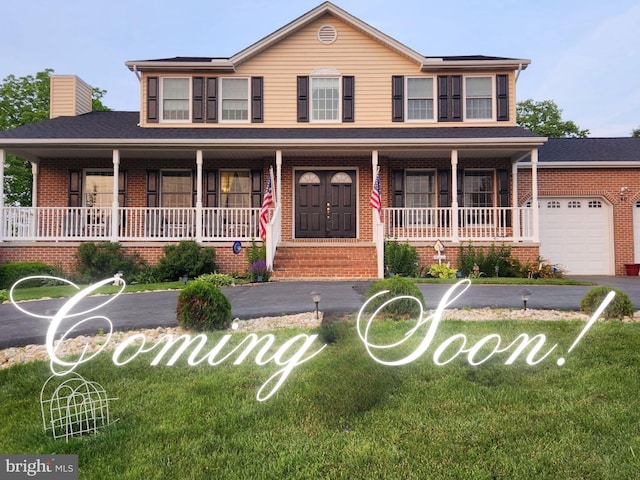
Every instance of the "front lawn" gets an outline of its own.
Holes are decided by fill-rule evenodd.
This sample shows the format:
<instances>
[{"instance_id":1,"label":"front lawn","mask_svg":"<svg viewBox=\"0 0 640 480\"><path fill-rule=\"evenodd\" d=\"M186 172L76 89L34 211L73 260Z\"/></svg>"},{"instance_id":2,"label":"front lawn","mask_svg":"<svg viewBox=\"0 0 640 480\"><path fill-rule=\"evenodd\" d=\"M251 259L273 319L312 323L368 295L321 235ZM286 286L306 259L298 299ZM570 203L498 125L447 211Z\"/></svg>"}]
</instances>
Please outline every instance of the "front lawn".
<instances>
[{"instance_id":1,"label":"front lawn","mask_svg":"<svg viewBox=\"0 0 640 480\"><path fill-rule=\"evenodd\" d=\"M257 390L279 367L273 365L255 366L253 353L240 365L232 365L234 357L218 366L187 367L184 354L174 367L148 365L155 354L147 354L122 367L115 367L106 351L77 369L86 379L100 383L111 397L119 397L111 405L111 413L120 420L92 437L56 440L43 431L39 401L40 389L50 374L47 363L21 364L0 372L2 419L0 423L0 453L79 453L80 478L87 479L370 479L492 479L535 478L570 479L637 478L640 461L640 351L640 323L597 322L571 352L567 351L585 325L580 322L496 321L478 322L444 321L436 334L435 345L454 334L464 333L471 342L498 332L507 344L522 333L547 335L547 345L558 344L556 351L538 365L526 365L524 355L512 365L503 365L508 353L499 354L475 368L459 358L440 368L433 363L434 346L413 363L398 367L381 366L368 356L351 320L321 329L324 339L332 342L318 356L296 368L277 393L264 403L256 401ZM408 328L407 322L381 322L375 330L379 343L397 342ZM302 331L283 330L276 333L276 347ZM211 347L219 341L223 332L208 334ZM560 368L555 361L564 356L567 363ZM234 333L236 341L246 335Z\"/></svg>"}]
</instances>

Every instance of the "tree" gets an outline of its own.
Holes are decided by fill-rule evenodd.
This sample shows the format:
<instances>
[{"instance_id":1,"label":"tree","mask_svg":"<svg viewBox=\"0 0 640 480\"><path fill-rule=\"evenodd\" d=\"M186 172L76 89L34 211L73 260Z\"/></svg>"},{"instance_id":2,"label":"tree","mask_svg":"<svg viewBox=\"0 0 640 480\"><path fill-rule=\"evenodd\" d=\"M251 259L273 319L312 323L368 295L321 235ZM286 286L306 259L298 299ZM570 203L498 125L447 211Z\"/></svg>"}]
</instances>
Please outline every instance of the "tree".
<instances>
[{"instance_id":1,"label":"tree","mask_svg":"<svg viewBox=\"0 0 640 480\"><path fill-rule=\"evenodd\" d=\"M17 77L13 75L7 76L0 85L0 130L6 130L48 119L50 103L50 75L54 73L52 69L46 69L33 76ZM5 169L5 201L7 205L31 205L31 198L32 178L30 162L7 153ZM92 95L92 106L94 111L106 111L111 110L100 101L107 91L97 88L93 88Z\"/></svg>"},{"instance_id":2,"label":"tree","mask_svg":"<svg viewBox=\"0 0 640 480\"><path fill-rule=\"evenodd\" d=\"M634 137L640 137L640 127L636 128L637 129L632 130L632 132L631 136Z\"/></svg>"},{"instance_id":3,"label":"tree","mask_svg":"<svg viewBox=\"0 0 640 480\"><path fill-rule=\"evenodd\" d=\"M555 138L583 138L588 136L590 130L586 129L582 130L572 121L562 119L562 111L554 101L548 100L537 102L531 99L528 99L517 103L516 109L518 125L531 131L541 136Z\"/></svg>"}]
</instances>

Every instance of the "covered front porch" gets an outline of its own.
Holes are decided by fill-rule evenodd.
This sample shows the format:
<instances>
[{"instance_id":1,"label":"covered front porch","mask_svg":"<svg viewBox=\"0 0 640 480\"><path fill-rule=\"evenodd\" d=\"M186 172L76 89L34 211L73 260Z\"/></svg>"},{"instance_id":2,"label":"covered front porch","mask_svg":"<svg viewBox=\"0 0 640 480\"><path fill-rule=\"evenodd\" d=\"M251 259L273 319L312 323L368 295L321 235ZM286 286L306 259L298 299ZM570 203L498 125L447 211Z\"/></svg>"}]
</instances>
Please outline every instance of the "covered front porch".
<instances>
[{"instance_id":1,"label":"covered front porch","mask_svg":"<svg viewBox=\"0 0 640 480\"><path fill-rule=\"evenodd\" d=\"M384 242L388 240L407 241L418 245L438 241L457 246L463 242L506 243L517 245L536 245L539 239L537 209L537 148L533 145L506 146L453 148L439 145L435 148L383 148L371 151L362 147L349 152L348 156L334 148L258 150L241 154L245 163L253 158L263 174L258 188L263 190L269 164L274 166L273 204L268 207L266 233L261 240L260 223L261 207L236 207L210 206L203 199L208 193L205 177L207 161L230 156L229 150L219 151L212 149L182 150L172 155L183 160L193 155L193 207L124 206L122 178L119 174L123 157L135 156L139 160L141 151L111 150L112 201L110 206L89 206L49 205L39 200L39 162L32 162L34 175L33 206L7 206L0 200L0 242L7 246L14 244L45 246L63 242L106 241L151 246L188 239L207 245L222 246L235 242L264 241L267 247L267 264L277 270L279 259L277 251L298 241L292 222L297 206L294 193L296 180L307 167L299 161L306 156L331 159L335 168L343 157L348 169L350 159L359 158L358 170L353 170L358 195L355 210L357 230L353 238L340 240L342 244L372 245L375 249L370 261L375 263L377 277L384 276ZM464 193L463 172L490 171L497 164L490 159L497 159L501 165L510 165L507 191L500 190L496 184L486 195L488 205L469 205L476 197ZM437 184L428 201L430 206L408 206L397 200L398 193L394 178L398 172L428 172L437 179ZM369 206L369 196L377 171L382 177L382 207L379 214ZM531 182L518 186L518 161L526 157L531 159ZM328 238L306 246L309 252L333 241ZM0 177L4 171L4 150L0 150ZM129 188L128 197L141 197ZM146 157L153 156L155 152L145 152ZM93 167L88 159L86 168ZM529 199L528 206L521 206Z\"/></svg>"}]
</instances>

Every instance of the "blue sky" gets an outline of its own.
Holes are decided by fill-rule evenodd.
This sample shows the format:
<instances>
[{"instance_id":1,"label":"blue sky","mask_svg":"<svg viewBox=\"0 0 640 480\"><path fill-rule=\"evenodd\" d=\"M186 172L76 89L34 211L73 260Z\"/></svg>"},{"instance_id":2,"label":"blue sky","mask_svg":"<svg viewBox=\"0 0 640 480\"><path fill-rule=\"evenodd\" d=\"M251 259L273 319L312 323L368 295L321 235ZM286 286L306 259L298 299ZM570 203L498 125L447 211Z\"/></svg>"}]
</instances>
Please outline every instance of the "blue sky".
<instances>
[{"instance_id":1,"label":"blue sky","mask_svg":"<svg viewBox=\"0 0 640 480\"><path fill-rule=\"evenodd\" d=\"M632 129L640 127L640 3L636 0L546 0L531 1L498 0L443 2L423 0L335 0L334 4L424 55L486 55L532 59L532 64L521 74L517 88L518 99L553 100L559 105L566 120L572 120L598 137L630 136ZM245 0L223 1L111 0L103 2L88 2L84 0L4 0L1 8L3 40L0 44L0 77L32 75L46 68L53 68L57 74L76 74L91 85L108 91L102 102L115 110L139 110L138 80L124 65L124 61L179 56L230 56L319 5L321 0Z\"/></svg>"}]
</instances>

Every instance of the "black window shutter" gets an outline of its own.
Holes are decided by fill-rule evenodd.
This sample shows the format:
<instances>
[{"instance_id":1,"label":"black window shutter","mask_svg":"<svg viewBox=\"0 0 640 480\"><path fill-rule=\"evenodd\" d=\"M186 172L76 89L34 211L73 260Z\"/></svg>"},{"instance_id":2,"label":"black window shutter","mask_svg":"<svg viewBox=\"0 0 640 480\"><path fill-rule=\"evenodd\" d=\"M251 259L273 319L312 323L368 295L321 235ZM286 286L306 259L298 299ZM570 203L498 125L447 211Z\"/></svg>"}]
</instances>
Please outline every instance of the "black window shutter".
<instances>
[{"instance_id":1,"label":"black window shutter","mask_svg":"<svg viewBox=\"0 0 640 480\"><path fill-rule=\"evenodd\" d=\"M159 197L160 193L159 189L160 179L160 174L159 170L147 170L146 200L147 207L159 207Z\"/></svg>"},{"instance_id":2,"label":"black window shutter","mask_svg":"<svg viewBox=\"0 0 640 480\"><path fill-rule=\"evenodd\" d=\"M450 94L450 112L449 116L451 121L462 121L463 117L462 112L462 76L458 75L451 75L450 78L451 87Z\"/></svg>"},{"instance_id":3,"label":"black window shutter","mask_svg":"<svg viewBox=\"0 0 640 480\"><path fill-rule=\"evenodd\" d=\"M497 121L509 121L509 94L508 75L501 74L496 76L496 88L497 110Z\"/></svg>"},{"instance_id":4,"label":"black window shutter","mask_svg":"<svg viewBox=\"0 0 640 480\"><path fill-rule=\"evenodd\" d=\"M438 76L438 121L443 122L458 121L462 121L462 77L459 75L449 75L445 76Z\"/></svg>"},{"instance_id":5,"label":"black window shutter","mask_svg":"<svg viewBox=\"0 0 640 480\"><path fill-rule=\"evenodd\" d=\"M204 173L204 196L203 203L205 207L218 207L217 186L217 170L206 170Z\"/></svg>"},{"instance_id":6,"label":"black window shutter","mask_svg":"<svg viewBox=\"0 0 640 480\"><path fill-rule=\"evenodd\" d=\"M118 203L120 207L126 207L126 188L127 184L126 179L126 172L121 170L120 169L118 177Z\"/></svg>"},{"instance_id":7,"label":"black window shutter","mask_svg":"<svg viewBox=\"0 0 640 480\"><path fill-rule=\"evenodd\" d=\"M464 197L463 193L464 185L464 170L458 169L457 172L457 194L458 204L460 207L464 207Z\"/></svg>"},{"instance_id":8,"label":"black window shutter","mask_svg":"<svg viewBox=\"0 0 640 480\"><path fill-rule=\"evenodd\" d=\"M147 77L147 121L151 123L157 123L159 120L159 77Z\"/></svg>"},{"instance_id":9,"label":"black window shutter","mask_svg":"<svg viewBox=\"0 0 640 480\"><path fill-rule=\"evenodd\" d=\"M82 170L69 170L69 194L68 207L82 207Z\"/></svg>"},{"instance_id":10,"label":"black window shutter","mask_svg":"<svg viewBox=\"0 0 640 480\"><path fill-rule=\"evenodd\" d=\"M192 121L195 123L199 123L204 122L204 77L193 77L192 82L193 97L192 104Z\"/></svg>"},{"instance_id":11,"label":"black window shutter","mask_svg":"<svg viewBox=\"0 0 640 480\"><path fill-rule=\"evenodd\" d=\"M261 207L262 201L262 170L257 169L253 169L251 172L251 206L255 208L257 207Z\"/></svg>"},{"instance_id":12,"label":"black window shutter","mask_svg":"<svg viewBox=\"0 0 640 480\"><path fill-rule=\"evenodd\" d=\"M309 122L309 76L297 76L297 122Z\"/></svg>"},{"instance_id":13,"label":"black window shutter","mask_svg":"<svg viewBox=\"0 0 640 480\"><path fill-rule=\"evenodd\" d=\"M206 77L206 122L211 123L215 123L218 121L217 116L218 111L217 100L217 77Z\"/></svg>"},{"instance_id":14,"label":"black window shutter","mask_svg":"<svg viewBox=\"0 0 640 480\"><path fill-rule=\"evenodd\" d=\"M192 207L196 207L195 206L197 202L197 174L196 170L192 170Z\"/></svg>"},{"instance_id":15,"label":"black window shutter","mask_svg":"<svg viewBox=\"0 0 640 480\"><path fill-rule=\"evenodd\" d=\"M392 76L392 122L404 122L404 76Z\"/></svg>"},{"instance_id":16,"label":"black window shutter","mask_svg":"<svg viewBox=\"0 0 640 480\"><path fill-rule=\"evenodd\" d=\"M263 123L263 77L251 77L251 92L252 104L251 109L252 119L252 123Z\"/></svg>"},{"instance_id":17,"label":"black window shutter","mask_svg":"<svg viewBox=\"0 0 640 480\"><path fill-rule=\"evenodd\" d=\"M506 169L497 169L498 185L498 207L509 207L510 205L509 199L510 187L510 172ZM511 226L511 212L509 209L506 213L506 226L509 227Z\"/></svg>"},{"instance_id":18,"label":"black window shutter","mask_svg":"<svg viewBox=\"0 0 640 480\"><path fill-rule=\"evenodd\" d=\"M443 169L437 171L438 185L438 207L451 207L450 184L450 171Z\"/></svg>"},{"instance_id":19,"label":"black window shutter","mask_svg":"<svg viewBox=\"0 0 640 480\"><path fill-rule=\"evenodd\" d=\"M354 76L342 76L343 90L342 118L342 122L354 122Z\"/></svg>"},{"instance_id":20,"label":"black window shutter","mask_svg":"<svg viewBox=\"0 0 640 480\"><path fill-rule=\"evenodd\" d=\"M393 207L399 208L404 207L404 170L393 170L392 175L393 202Z\"/></svg>"}]
</instances>

